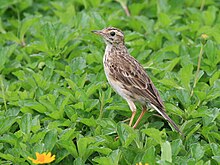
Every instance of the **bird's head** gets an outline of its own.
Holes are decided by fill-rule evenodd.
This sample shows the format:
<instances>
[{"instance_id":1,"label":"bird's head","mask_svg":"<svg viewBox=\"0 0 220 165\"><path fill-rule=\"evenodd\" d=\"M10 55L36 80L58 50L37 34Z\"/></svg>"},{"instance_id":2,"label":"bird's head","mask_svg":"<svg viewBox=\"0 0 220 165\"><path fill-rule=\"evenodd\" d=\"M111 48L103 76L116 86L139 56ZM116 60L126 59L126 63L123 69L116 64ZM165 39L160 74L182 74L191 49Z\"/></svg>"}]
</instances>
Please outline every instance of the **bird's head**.
<instances>
[{"instance_id":1,"label":"bird's head","mask_svg":"<svg viewBox=\"0 0 220 165\"><path fill-rule=\"evenodd\" d=\"M108 44L112 44L110 45L117 44L124 44L124 36L123 32L119 29L112 27L107 27L109 28L105 28L101 30L97 30L91 31L94 33L99 35L103 37L107 45Z\"/></svg>"}]
</instances>

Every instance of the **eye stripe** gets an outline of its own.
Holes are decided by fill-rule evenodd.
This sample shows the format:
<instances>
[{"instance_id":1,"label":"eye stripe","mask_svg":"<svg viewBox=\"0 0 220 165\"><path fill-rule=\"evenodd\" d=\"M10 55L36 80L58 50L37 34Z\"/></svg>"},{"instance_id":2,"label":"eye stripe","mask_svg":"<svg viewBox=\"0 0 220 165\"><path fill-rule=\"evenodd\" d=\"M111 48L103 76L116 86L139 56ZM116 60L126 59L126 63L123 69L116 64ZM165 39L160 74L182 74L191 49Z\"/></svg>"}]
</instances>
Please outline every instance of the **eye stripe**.
<instances>
[{"instance_id":1,"label":"eye stripe","mask_svg":"<svg viewBox=\"0 0 220 165\"><path fill-rule=\"evenodd\" d=\"M113 27L109 27L105 29L109 31L115 30L116 31L117 31L120 36L124 36L124 33L119 29Z\"/></svg>"}]
</instances>

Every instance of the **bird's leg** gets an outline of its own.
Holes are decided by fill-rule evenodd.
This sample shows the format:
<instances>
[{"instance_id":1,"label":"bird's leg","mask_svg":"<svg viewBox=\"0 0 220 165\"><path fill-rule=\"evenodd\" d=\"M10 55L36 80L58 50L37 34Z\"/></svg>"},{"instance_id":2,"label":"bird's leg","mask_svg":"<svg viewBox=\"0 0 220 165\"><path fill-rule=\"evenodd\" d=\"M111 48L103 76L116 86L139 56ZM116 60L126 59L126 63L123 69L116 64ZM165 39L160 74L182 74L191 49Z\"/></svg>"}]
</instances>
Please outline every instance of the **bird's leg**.
<instances>
[{"instance_id":1,"label":"bird's leg","mask_svg":"<svg viewBox=\"0 0 220 165\"><path fill-rule=\"evenodd\" d=\"M132 126L132 123L134 118L136 114L136 107L134 103L132 101L128 100L127 100L127 102L132 112L132 115L130 119L129 126Z\"/></svg>"},{"instance_id":2,"label":"bird's leg","mask_svg":"<svg viewBox=\"0 0 220 165\"><path fill-rule=\"evenodd\" d=\"M136 113L136 107L134 103L135 102L129 101L131 100L126 100L132 112L132 115L130 119L129 126L131 126ZM114 139L117 140L118 140L119 137L118 136Z\"/></svg>"},{"instance_id":3,"label":"bird's leg","mask_svg":"<svg viewBox=\"0 0 220 165\"><path fill-rule=\"evenodd\" d=\"M143 117L147 110L146 106L143 106L142 109L142 111L136 122L133 127L135 129L141 120L142 116Z\"/></svg>"},{"instance_id":4,"label":"bird's leg","mask_svg":"<svg viewBox=\"0 0 220 165\"><path fill-rule=\"evenodd\" d=\"M134 118L136 114L136 111L132 111L132 115L130 119L129 126L132 126L132 123Z\"/></svg>"}]
</instances>

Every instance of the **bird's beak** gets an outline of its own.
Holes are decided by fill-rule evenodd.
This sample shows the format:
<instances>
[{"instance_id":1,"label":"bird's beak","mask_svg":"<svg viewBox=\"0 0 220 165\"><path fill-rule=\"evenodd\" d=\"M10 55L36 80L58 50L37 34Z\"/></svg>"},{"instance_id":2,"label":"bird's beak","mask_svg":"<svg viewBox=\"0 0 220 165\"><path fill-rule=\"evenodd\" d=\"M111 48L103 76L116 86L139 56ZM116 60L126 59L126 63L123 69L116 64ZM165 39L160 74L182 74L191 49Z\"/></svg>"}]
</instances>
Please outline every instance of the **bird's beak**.
<instances>
[{"instance_id":1,"label":"bird's beak","mask_svg":"<svg viewBox=\"0 0 220 165\"><path fill-rule=\"evenodd\" d=\"M102 30L93 30L92 32L99 35L103 35L103 34Z\"/></svg>"}]
</instances>

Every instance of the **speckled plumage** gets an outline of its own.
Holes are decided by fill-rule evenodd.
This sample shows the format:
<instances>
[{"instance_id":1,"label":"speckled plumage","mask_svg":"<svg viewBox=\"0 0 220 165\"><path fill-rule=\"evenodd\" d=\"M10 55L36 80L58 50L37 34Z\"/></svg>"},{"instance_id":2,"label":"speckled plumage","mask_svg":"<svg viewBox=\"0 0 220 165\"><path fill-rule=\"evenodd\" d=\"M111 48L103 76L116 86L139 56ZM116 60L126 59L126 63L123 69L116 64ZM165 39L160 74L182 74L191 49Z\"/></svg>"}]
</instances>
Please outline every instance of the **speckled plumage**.
<instances>
[{"instance_id":1,"label":"speckled plumage","mask_svg":"<svg viewBox=\"0 0 220 165\"><path fill-rule=\"evenodd\" d=\"M155 109L158 113L171 123L172 126L179 132L181 132L178 127L170 118L165 112L165 108L162 100L158 92L150 78L148 76L144 69L135 58L130 55L124 43L124 35L122 31L113 27L109 27L102 30L97 31L93 31L93 32L102 36L107 46L106 45L105 53L103 59L104 70L109 83L116 92L127 101L130 108L132 112L132 114L129 125L131 126L136 113L136 109L135 102L140 102L143 106L142 112L138 119L133 127L135 128L138 124L146 111L146 106L150 106Z\"/></svg>"}]
</instances>

